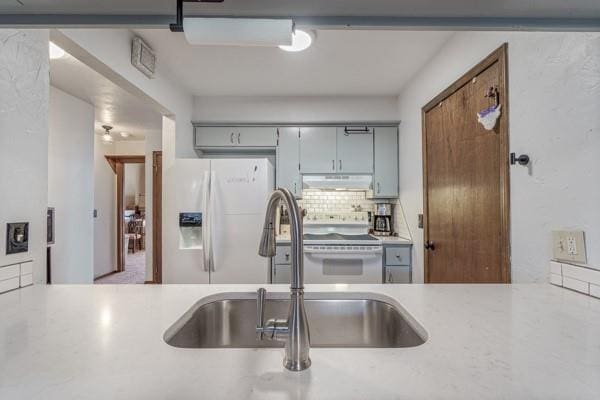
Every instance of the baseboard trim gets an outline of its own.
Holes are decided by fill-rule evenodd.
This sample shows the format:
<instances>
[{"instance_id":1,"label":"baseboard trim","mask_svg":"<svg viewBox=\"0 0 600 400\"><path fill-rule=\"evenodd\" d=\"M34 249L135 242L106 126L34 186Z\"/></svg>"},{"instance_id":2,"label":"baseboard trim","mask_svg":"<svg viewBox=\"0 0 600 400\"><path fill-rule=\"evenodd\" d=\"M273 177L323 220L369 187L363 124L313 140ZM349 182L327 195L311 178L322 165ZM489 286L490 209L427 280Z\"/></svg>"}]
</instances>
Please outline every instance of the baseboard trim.
<instances>
[{"instance_id":1,"label":"baseboard trim","mask_svg":"<svg viewBox=\"0 0 600 400\"><path fill-rule=\"evenodd\" d=\"M113 271L106 273L94 278L94 281L107 277L116 273L118 272L116 271Z\"/></svg>"}]
</instances>

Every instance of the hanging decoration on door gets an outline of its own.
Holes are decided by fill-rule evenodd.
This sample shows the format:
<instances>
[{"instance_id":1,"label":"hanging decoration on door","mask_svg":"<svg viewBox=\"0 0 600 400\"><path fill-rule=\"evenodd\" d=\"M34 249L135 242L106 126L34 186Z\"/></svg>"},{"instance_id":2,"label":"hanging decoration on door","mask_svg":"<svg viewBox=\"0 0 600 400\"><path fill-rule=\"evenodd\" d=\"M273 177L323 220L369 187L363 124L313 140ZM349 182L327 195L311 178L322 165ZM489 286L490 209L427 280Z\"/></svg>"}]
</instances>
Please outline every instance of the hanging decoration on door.
<instances>
[{"instance_id":1,"label":"hanging decoration on door","mask_svg":"<svg viewBox=\"0 0 600 400\"><path fill-rule=\"evenodd\" d=\"M486 130L493 130L501 114L501 105L499 99L499 92L497 87L490 87L486 92L484 97L494 99L494 104L483 110L477 113L478 118L478 122L481 123Z\"/></svg>"}]
</instances>

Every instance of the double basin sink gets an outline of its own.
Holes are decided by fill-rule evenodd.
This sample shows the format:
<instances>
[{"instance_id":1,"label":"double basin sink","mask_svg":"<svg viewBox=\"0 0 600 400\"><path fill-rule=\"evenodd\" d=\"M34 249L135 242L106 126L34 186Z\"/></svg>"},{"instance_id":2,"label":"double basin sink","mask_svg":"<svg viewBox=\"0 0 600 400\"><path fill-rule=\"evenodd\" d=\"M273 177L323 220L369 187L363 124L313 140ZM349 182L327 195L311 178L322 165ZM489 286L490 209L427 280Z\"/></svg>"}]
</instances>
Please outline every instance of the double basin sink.
<instances>
[{"instance_id":1,"label":"double basin sink","mask_svg":"<svg viewBox=\"0 0 600 400\"><path fill-rule=\"evenodd\" d=\"M305 305L310 332L310 346L318 348L392 348L413 347L423 344L427 339L427 334L424 328L401 307L388 297L372 293L349 293L345 292L315 293L307 292L305 296ZM165 332L164 339L169 345L182 348L256 348L283 347L284 343L275 341L258 341L256 333L256 315L257 305L255 293L223 293L201 299ZM265 315L271 317L284 318L288 315L289 293L268 293L265 303Z\"/></svg>"}]
</instances>

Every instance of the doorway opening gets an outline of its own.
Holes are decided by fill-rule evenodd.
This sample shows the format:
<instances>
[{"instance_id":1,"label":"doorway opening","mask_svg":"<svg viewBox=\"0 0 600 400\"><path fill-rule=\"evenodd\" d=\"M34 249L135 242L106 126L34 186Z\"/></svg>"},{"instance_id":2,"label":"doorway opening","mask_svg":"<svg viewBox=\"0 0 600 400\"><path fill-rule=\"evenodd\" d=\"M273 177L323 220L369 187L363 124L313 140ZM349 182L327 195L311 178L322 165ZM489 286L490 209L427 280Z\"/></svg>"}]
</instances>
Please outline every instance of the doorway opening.
<instances>
[{"instance_id":1,"label":"doorway opening","mask_svg":"<svg viewBox=\"0 0 600 400\"><path fill-rule=\"evenodd\" d=\"M116 270L112 273L96 279L95 283L105 284L110 283L114 284L125 283L131 284L162 283L162 270L160 250L161 226L162 211L160 202L162 197L162 151L154 151L152 159L152 205L153 226L151 238L147 234L147 207L145 181L146 159L145 155L106 155L105 157L116 176L116 247L117 251ZM146 279L146 251L149 245L155 252L152 264L151 280Z\"/></svg>"}]
</instances>

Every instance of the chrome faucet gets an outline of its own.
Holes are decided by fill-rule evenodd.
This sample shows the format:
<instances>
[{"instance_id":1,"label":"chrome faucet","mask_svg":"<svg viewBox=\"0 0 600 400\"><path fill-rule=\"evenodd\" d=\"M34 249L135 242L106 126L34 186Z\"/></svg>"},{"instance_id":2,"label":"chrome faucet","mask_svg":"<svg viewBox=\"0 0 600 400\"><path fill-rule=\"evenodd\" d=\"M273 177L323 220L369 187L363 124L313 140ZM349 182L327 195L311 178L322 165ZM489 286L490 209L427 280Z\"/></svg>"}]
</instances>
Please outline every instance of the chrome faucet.
<instances>
[{"instance_id":1,"label":"chrome faucet","mask_svg":"<svg viewBox=\"0 0 600 400\"><path fill-rule=\"evenodd\" d=\"M259 255L265 257L274 257L276 252L275 233L275 217L280 201L284 203L289 213L291 237L291 294L289 311L287 320L279 319L270 319L264 323L264 306L266 291L263 287L257 291L257 336L259 340L270 340L285 341L285 350L284 367L292 371L301 371L310 367L311 361L309 356L310 346L309 328L304 305L303 278L303 239L302 216L294 196L288 189L279 188L272 193L268 202L264 226L259 248Z\"/></svg>"}]
</instances>

